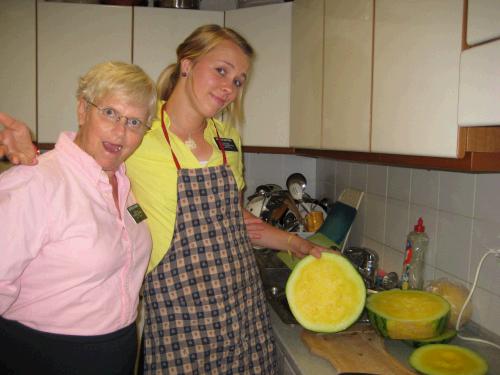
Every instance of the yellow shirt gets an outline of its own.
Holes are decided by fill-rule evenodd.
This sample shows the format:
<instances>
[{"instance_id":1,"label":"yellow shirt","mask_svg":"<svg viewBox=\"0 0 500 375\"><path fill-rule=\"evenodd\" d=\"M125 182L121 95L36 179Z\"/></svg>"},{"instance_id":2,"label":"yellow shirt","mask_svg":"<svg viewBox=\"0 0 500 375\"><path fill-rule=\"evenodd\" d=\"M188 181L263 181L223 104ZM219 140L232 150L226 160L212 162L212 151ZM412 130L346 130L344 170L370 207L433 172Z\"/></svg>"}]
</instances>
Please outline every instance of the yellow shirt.
<instances>
[{"instance_id":1,"label":"yellow shirt","mask_svg":"<svg viewBox=\"0 0 500 375\"><path fill-rule=\"evenodd\" d=\"M127 174L131 181L134 195L147 216L153 242L153 247L148 272L152 270L163 258L170 246L175 224L177 201L177 169L167 142L163 133L160 120L155 120L152 125L152 129L145 135L141 145L126 162ZM244 186L242 153L240 136L234 127L216 120L214 120L220 137L233 139L238 151L226 151L227 161L235 177L240 192ZM181 167L191 169L203 167L184 142L171 132L168 132L172 147ZM223 156L214 139L217 135L213 122L209 121L204 133L205 140L212 145L213 152L205 167L223 165ZM164 102L159 100L157 107L157 118L161 119L161 108ZM170 127L170 121L165 113L165 119L167 131Z\"/></svg>"}]
</instances>

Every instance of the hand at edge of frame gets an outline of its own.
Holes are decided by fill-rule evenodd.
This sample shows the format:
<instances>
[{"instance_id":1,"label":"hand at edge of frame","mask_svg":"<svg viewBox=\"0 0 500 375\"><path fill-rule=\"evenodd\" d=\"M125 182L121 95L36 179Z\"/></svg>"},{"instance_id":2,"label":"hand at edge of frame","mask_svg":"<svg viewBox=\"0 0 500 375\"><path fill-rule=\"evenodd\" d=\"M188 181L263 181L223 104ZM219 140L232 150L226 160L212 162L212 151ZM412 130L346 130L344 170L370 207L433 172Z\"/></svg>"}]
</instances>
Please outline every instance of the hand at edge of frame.
<instances>
[{"instance_id":1,"label":"hand at edge of frame","mask_svg":"<svg viewBox=\"0 0 500 375\"><path fill-rule=\"evenodd\" d=\"M31 138L30 130L24 122L18 120L3 112L0 112L0 124L5 127L0 132L0 158L6 156L12 164L34 165L38 163L36 156L37 156L37 148L33 146Z\"/></svg>"}]
</instances>

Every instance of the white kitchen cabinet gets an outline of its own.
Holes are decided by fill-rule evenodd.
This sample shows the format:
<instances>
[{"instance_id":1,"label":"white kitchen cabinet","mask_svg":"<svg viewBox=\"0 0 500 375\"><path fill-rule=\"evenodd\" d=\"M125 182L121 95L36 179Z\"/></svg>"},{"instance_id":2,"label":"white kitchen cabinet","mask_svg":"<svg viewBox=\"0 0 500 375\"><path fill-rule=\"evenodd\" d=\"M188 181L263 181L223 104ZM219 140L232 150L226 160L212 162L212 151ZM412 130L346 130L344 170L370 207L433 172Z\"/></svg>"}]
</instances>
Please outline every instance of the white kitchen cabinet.
<instances>
[{"instance_id":1,"label":"white kitchen cabinet","mask_svg":"<svg viewBox=\"0 0 500 375\"><path fill-rule=\"evenodd\" d=\"M321 144L322 133L323 83L323 58L324 10L325 4L324 0L295 0L292 9L292 35L291 68L290 119L290 147L319 148Z\"/></svg>"},{"instance_id":2,"label":"white kitchen cabinet","mask_svg":"<svg viewBox=\"0 0 500 375\"><path fill-rule=\"evenodd\" d=\"M168 65L176 62L176 47L199 26L207 24L214 24L223 25L224 19L224 13L219 11L209 11L191 10L148 7L135 7L134 12L133 62L141 67L156 81L162 70Z\"/></svg>"},{"instance_id":3,"label":"white kitchen cabinet","mask_svg":"<svg viewBox=\"0 0 500 375\"><path fill-rule=\"evenodd\" d=\"M107 60L118 60L131 63L132 27L132 7L126 6L113 6L61 3L38 1L37 29L38 45L38 141L44 143L52 143L56 141L59 133L63 130L77 130L76 107L75 95L79 77L88 71L91 66Z\"/></svg>"},{"instance_id":4,"label":"white kitchen cabinet","mask_svg":"<svg viewBox=\"0 0 500 375\"><path fill-rule=\"evenodd\" d=\"M284 3L225 11L225 25L234 29L245 37L255 50L256 57L248 80L244 100L245 120L241 128L242 142L246 146L289 147L290 119L290 89L291 67L291 31L292 3Z\"/></svg>"},{"instance_id":5,"label":"white kitchen cabinet","mask_svg":"<svg viewBox=\"0 0 500 375\"><path fill-rule=\"evenodd\" d=\"M373 96L372 117L372 152L426 156L457 157L457 115L459 75L459 65L461 49L463 9L463 2L456 0L376 0L375 6Z\"/></svg>"},{"instance_id":6,"label":"white kitchen cabinet","mask_svg":"<svg viewBox=\"0 0 500 375\"><path fill-rule=\"evenodd\" d=\"M500 125L500 40L499 40L468 49L462 52L460 70L459 102L458 121L459 125L464 126Z\"/></svg>"},{"instance_id":7,"label":"white kitchen cabinet","mask_svg":"<svg viewBox=\"0 0 500 375\"><path fill-rule=\"evenodd\" d=\"M0 5L0 44L1 48L0 69L0 111L7 112L15 117L24 120L28 125L36 138L36 8L36 0L1 0Z\"/></svg>"},{"instance_id":8,"label":"white kitchen cabinet","mask_svg":"<svg viewBox=\"0 0 500 375\"><path fill-rule=\"evenodd\" d=\"M325 2L324 61L323 127L321 148L327 149L370 152L370 118L372 63L373 0L339 0Z\"/></svg>"},{"instance_id":9,"label":"white kitchen cabinet","mask_svg":"<svg viewBox=\"0 0 500 375\"><path fill-rule=\"evenodd\" d=\"M472 45L500 37L500 0L468 0L467 29L467 44Z\"/></svg>"}]
</instances>

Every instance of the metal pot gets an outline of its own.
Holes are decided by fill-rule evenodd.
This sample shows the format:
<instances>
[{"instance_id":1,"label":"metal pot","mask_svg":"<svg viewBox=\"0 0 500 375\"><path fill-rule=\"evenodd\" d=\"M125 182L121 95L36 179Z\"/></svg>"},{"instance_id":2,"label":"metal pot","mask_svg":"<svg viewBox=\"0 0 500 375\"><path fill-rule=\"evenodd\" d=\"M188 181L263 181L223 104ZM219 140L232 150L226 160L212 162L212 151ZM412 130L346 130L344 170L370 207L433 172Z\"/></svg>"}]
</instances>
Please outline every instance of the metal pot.
<instances>
[{"instance_id":1,"label":"metal pot","mask_svg":"<svg viewBox=\"0 0 500 375\"><path fill-rule=\"evenodd\" d=\"M159 7L173 8L186 9L199 9L199 4L200 0L155 0L154 2L154 6Z\"/></svg>"},{"instance_id":2,"label":"metal pot","mask_svg":"<svg viewBox=\"0 0 500 375\"><path fill-rule=\"evenodd\" d=\"M149 1L145 0L101 0L102 5L103 4L110 5L130 6L147 6Z\"/></svg>"}]
</instances>

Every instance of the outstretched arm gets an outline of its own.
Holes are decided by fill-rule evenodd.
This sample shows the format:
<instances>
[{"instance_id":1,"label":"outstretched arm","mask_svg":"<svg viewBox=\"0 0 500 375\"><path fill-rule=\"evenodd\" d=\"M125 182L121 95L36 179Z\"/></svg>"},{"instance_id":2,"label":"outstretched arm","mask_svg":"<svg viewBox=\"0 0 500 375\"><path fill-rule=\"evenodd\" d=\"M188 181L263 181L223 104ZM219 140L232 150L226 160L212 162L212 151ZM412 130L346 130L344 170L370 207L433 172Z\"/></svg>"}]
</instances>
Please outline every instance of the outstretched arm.
<instances>
[{"instance_id":1,"label":"outstretched arm","mask_svg":"<svg viewBox=\"0 0 500 375\"><path fill-rule=\"evenodd\" d=\"M0 132L0 158L5 156L9 159L11 163L15 164L36 165L37 161L36 157L37 153L36 148L33 146L29 129L25 123L16 119L5 113L0 112L0 124L5 127Z\"/></svg>"},{"instance_id":2,"label":"outstretched arm","mask_svg":"<svg viewBox=\"0 0 500 375\"><path fill-rule=\"evenodd\" d=\"M322 251L330 251L332 250L317 245L292 233L276 228L256 217L254 215L244 208L243 211L245 224L252 244L255 245L277 250L285 251L289 251L299 258L301 258L309 254L319 258Z\"/></svg>"}]
</instances>

